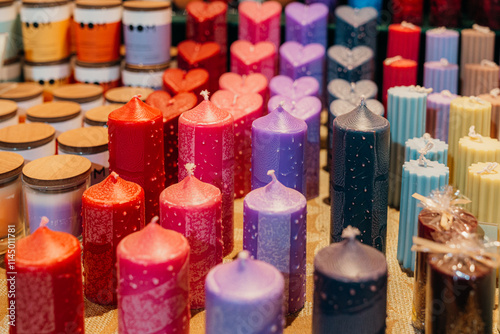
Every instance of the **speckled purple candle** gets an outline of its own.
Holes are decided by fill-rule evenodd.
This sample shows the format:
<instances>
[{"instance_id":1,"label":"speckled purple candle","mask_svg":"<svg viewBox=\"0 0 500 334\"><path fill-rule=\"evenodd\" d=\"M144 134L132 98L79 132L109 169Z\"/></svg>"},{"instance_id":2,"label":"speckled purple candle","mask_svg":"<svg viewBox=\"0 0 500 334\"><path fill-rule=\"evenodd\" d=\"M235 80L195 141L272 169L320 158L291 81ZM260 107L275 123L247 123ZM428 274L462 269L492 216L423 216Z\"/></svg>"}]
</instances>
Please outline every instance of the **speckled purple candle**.
<instances>
[{"instance_id":1,"label":"speckled purple candle","mask_svg":"<svg viewBox=\"0 0 500 334\"><path fill-rule=\"evenodd\" d=\"M272 181L266 186L252 191L244 198L244 223L243 248L249 251L254 258L268 263L276 267L285 277L285 300L286 313L293 313L304 307L306 288L306 236L307 202L304 196L297 191L286 187L277 180L272 170L267 173L272 177Z\"/></svg>"},{"instance_id":2,"label":"speckled purple candle","mask_svg":"<svg viewBox=\"0 0 500 334\"><path fill-rule=\"evenodd\" d=\"M295 41L303 45L314 43L322 44L325 49L327 45L327 36L328 14L329 10L326 4L320 3L316 3L308 5L297 2L292 2L285 7L286 32L285 41Z\"/></svg>"},{"instance_id":3,"label":"speckled purple candle","mask_svg":"<svg viewBox=\"0 0 500 334\"><path fill-rule=\"evenodd\" d=\"M319 82L313 77L307 76L299 78L295 80L285 75L279 75L272 78L269 84L270 94L271 97L277 95L286 96L294 100L298 100L306 96L319 96Z\"/></svg>"}]
</instances>

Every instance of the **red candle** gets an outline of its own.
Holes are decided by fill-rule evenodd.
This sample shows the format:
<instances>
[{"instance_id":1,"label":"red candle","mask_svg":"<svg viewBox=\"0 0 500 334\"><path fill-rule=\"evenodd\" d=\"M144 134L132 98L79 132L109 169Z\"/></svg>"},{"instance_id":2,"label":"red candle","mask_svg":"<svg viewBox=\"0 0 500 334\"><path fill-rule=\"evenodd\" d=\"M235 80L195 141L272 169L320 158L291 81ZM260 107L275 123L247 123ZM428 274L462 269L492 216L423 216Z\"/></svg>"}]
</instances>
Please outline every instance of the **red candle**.
<instances>
[{"instance_id":1,"label":"red candle","mask_svg":"<svg viewBox=\"0 0 500 334\"><path fill-rule=\"evenodd\" d=\"M81 269L81 249L78 239L68 233L52 231L45 226L48 222L48 218L44 217L38 229L30 235L16 242L16 254L14 263L9 265L9 257L6 255L7 271L7 285L9 290L11 284L15 284L15 296L9 295L9 306L15 304L15 326L10 326L10 333L84 333L84 305ZM17 275L9 275L9 272L17 272Z\"/></svg>"},{"instance_id":2,"label":"red candle","mask_svg":"<svg viewBox=\"0 0 500 334\"><path fill-rule=\"evenodd\" d=\"M419 50L420 42L421 28L405 22L400 24L393 24L389 25L388 34L387 58L398 56L418 62L419 58Z\"/></svg>"},{"instance_id":3,"label":"red candle","mask_svg":"<svg viewBox=\"0 0 500 334\"><path fill-rule=\"evenodd\" d=\"M382 99L385 107L387 104L387 92L389 88L397 86L408 86L417 84L417 62L412 60L406 59L401 58L399 55L395 57L386 59L383 63L383 76Z\"/></svg>"},{"instance_id":4,"label":"red candle","mask_svg":"<svg viewBox=\"0 0 500 334\"><path fill-rule=\"evenodd\" d=\"M225 63L223 64L220 56L221 50L219 45L215 42L197 43L188 39L178 44L178 67L183 70L188 70L196 68L204 68L209 74L208 89L214 91L218 89L218 82L219 78L225 71Z\"/></svg>"},{"instance_id":5,"label":"red candle","mask_svg":"<svg viewBox=\"0 0 500 334\"><path fill-rule=\"evenodd\" d=\"M179 182L189 175L184 166L189 163L193 163L197 166L193 175L200 180L218 187L222 194L222 216L224 255L230 254L234 246L234 223L233 219L234 197L234 137L233 118L230 113L217 107L208 100L208 92L203 91L204 101L194 108L182 114L179 119Z\"/></svg>"},{"instance_id":6,"label":"red candle","mask_svg":"<svg viewBox=\"0 0 500 334\"><path fill-rule=\"evenodd\" d=\"M222 75L219 80L219 86L221 90L227 90L239 95L252 93L256 93L262 96L264 102L264 106L268 105L267 104L268 94L268 81L266 77L262 74L258 73L254 73L247 75L240 75L235 73L227 72Z\"/></svg>"},{"instance_id":7,"label":"red candle","mask_svg":"<svg viewBox=\"0 0 500 334\"><path fill-rule=\"evenodd\" d=\"M197 99L196 95L190 92L186 92L180 93L172 97L167 92L161 91L156 91L149 95L146 101L147 104L158 109L162 112L163 116L164 153L165 177L166 177L165 186L166 187L178 182L178 123L179 117L182 113L195 107L197 103Z\"/></svg>"},{"instance_id":8,"label":"red candle","mask_svg":"<svg viewBox=\"0 0 500 334\"><path fill-rule=\"evenodd\" d=\"M139 97L133 97L126 105L111 112L108 117L109 149L109 166L110 172L114 171L127 181L135 182L144 189L146 202L145 209L145 220L148 221L153 217L159 214L159 195L164 188L165 180L163 134L163 116L160 110L149 106L141 101Z\"/></svg>"},{"instance_id":9,"label":"red candle","mask_svg":"<svg viewBox=\"0 0 500 334\"><path fill-rule=\"evenodd\" d=\"M143 189L135 183L126 181L113 172L105 180L91 187L84 192L82 198L83 246L83 259L85 280L84 289L86 298L97 304L105 305L116 304L116 289L117 283L116 276L116 246L126 235L144 228L145 202Z\"/></svg>"},{"instance_id":10,"label":"red candle","mask_svg":"<svg viewBox=\"0 0 500 334\"><path fill-rule=\"evenodd\" d=\"M188 71L184 71L180 69L174 68L176 69L168 69L164 72L163 79L163 84L166 90L169 94L174 95L178 94L182 92L192 92L199 98L199 102L201 102L201 98L200 94L202 90L208 89L208 84L209 74L206 70L201 68L195 69Z\"/></svg>"},{"instance_id":11,"label":"red candle","mask_svg":"<svg viewBox=\"0 0 500 334\"><path fill-rule=\"evenodd\" d=\"M160 196L160 219L162 227L179 232L187 238L190 246L189 280L190 292L190 309L197 309L205 307L205 279L210 269L222 262L223 258L221 202L222 196L218 187L199 181L193 174L195 164L188 164L187 167L189 175L180 182L165 189Z\"/></svg>"},{"instance_id":12,"label":"red candle","mask_svg":"<svg viewBox=\"0 0 500 334\"><path fill-rule=\"evenodd\" d=\"M239 40L232 43L230 49L230 67L232 72L242 75L247 75L253 73L260 73L264 75L269 82L277 73L277 58L276 49L273 43L269 42L260 42L256 44L253 44L247 41Z\"/></svg>"},{"instance_id":13,"label":"red candle","mask_svg":"<svg viewBox=\"0 0 500 334\"><path fill-rule=\"evenodd\" d=\"M189 244L185 237L175 231L167 230L157 224L158 217L155 217L144 229L127 236L117 246L118 286L118 330L120 334L135 333L169 333L188 334L190 316L188 282Z\"/></svg>"},{"instance_id":14,"label":"red candle","mask_svg":"<svg viewBox=\"0 0 500 334\"><path fill-rule=\"evenodd\" d=\"M234 119L234 135L235 179L235 197L239 198L243 197L251 191L251 140L252 124L255 119L263 116L263 100L261 95L255 93L243 94L236 94L230 91L224 90L219 90L212 95L211 101L218 107L231 113Z\"/></svg>"},{"instance_id":15,"label":"red candle","mask_svg":"<svg viewBox=\"0 0 500 334\"><path fill-rule=\"evenodd\" d=\"M422 25L423 21L423 0L392 0L392 22L394 23L409 22L415 24Z\"/></svg>"}]
</instances>

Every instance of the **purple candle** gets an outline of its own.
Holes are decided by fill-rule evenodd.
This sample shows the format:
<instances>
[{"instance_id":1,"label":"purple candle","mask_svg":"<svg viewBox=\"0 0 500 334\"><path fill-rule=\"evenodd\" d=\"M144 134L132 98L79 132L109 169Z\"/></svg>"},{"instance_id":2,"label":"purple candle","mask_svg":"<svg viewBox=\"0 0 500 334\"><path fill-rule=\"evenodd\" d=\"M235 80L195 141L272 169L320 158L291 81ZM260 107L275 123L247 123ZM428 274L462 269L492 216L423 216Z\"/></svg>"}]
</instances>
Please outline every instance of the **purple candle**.
<instances>
[{"instance_id":1,"label":"purple candle","mask_svg":"<svg viewBox=\"0 0 500 334\"><path fill-rule=\"evenodd\" d=\"M268 171L273 180L266 186L252 191L244 198L244 225L243 248L249 251L254 258L268 263L276 267L285 276L285 303L286 313L294 313L303 307L305 302L306 264L306 232L307 202L305 197L300 192L286 187L277 180L273 170Z\"/></svg>"},{"instance_id":2,"label":"purple candle","mask_svg":"<svg viewBox=\"0 0 500 334\"><path fill-rule=\"evenodd\" d=\"M447 59L451 64L457 64L458 51L459 39L459 32L442 27L440 28L431 29L426 31L425 58L425 62L434 61L438 61L443 58Z\"/></svg>"},{"instance_id":3,"label":"purple candle","mask_svg":"<svg viewBox=\"0 0 500 334\"><path fill-rule=\"evenodd\" d=\"M261 261L250 259L248 251L242 251L235 261L217 266L210 271L206 280L206 334L228 334L241 333L250 334L273 333L282 334L285 321L283 312L284 290L284 282L283 275L273 266Z\"/></svg>"},{"instance_id":4,"label":"purple candle","mask_svg":"<svg viewBox=\"0 0 500 334\"><path fill-rule=\"evenodd\" d=\"M276 109L272 110L269 114L254 121L252 125L252 189L256 189L262 187L271 182L271 177L266 173L270 170L275 170L278 180L287 187L295 189L305 195L306 193L306 171L304 162L307 126L305 122L293 116L284 109L280 104Z\"/></svg>"},{"instance_id":5,"label":"purple candle","mask_svg":"<svg viewBox=\"0 0 500 334\"><path fill-rule=\"evenodd\" d=\"M286 6L285 10L286 30L286 41L295 41L303 45L314 43L320 43L326 50L327 43L328 8L324 3L315 3L308 6L298 2L292 2Z\"/></svg>"},{"instance_id":6,"label":"purple candle","mask_svg":"<svg viewBox=\"0 0 500 334\"><path fill-rule=\"evenodd\" d=\"M310 5L316 3L320 3L325 4L328 8L330 13L334 13L333 12L337 4L337 0L306 0L305 3Z\"/></svg>"},{"instance_id":7,"label":"purple candle","mask_svg":"<svg viewBox=\"0 0 500 334\"><path fill-rule=\"evenodd\" d=\"M319 196L319 180L320 158L320 118L322 107L321 101L316 97L309 96L296 100L285 96L277 95L268 100L268 109L272 110L278 107L282 103L285 110L294 116L305 121L307 125L307 137L305 149L306 186L306 196L307 200L314 198Z\"/></svg>"},{"instance_id":8,"label":"purple candle","mask_svg":"<svg viewBox=\"0 0 500 334\"><path fill-rule=\"evenodd\" d=\"M286 96L294 100L298 100L306 96L319 96L319 85L318 80L314 78L309 76L302 77L294 80L288 76L284 75L279 75L272 78L269 83L270 95L271 96L279 95Z\"/></svg>"},{"instance_id":9,"label":"purple candle","mask_svg":"<svg viewBox=\"0 0 500 334\"><path fill-rule=\"evenodd\" d=\"M449 90L451 93L456 94L458 90L458 65L456 64L449 63L447 59L443 58L439 61L432 61L424 63L424 87L433 89L433 91L439 92L443 90Z\"/></svg>"},{"instance_id":10,"label":"purple candle","mask_svg":"<svg viewBox=\"0 0 500 334\"><path fill-rule=\"evenodd\" d=\"M441 140L447 143L448 141L449 118L450 110L450 104L452 100L459 97L446 90L439 93L433 93L427 96L427 102L426 127L426 131L433 137Z\"/></svg>"}]
</instances>

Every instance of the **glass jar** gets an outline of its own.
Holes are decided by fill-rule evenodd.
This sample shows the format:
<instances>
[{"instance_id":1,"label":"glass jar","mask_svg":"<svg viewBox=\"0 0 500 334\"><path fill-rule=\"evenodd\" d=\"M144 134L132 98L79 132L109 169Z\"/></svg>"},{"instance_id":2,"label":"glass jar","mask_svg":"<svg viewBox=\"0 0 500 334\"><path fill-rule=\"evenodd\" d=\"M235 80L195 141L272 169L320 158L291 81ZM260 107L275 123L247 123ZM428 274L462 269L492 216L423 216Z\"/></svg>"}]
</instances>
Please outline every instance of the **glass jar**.
<instances>
[{"instance_id":1,"label":"glass jar","mask_svg":"<svg viewBox=\"0 0 500 334\"><path fill-rule=\"evenodd\" d=\"M7 60L4 60L3 66L0 69L0 82L22 82L22 70L21 61L19 57Z\"/></svg>"},{"instance_id":2,"label":"glass jar","mask_svg":"<svg viewBox=\"0 0 500 334\"><path fill-rule=\"evenodd\" d=\"M53 90L54 101L68 101L75 102L79 104L83 113L91 109L104 104L103 92L103 88L101 86L92 84L84 84L79 83L75 84L70 84L58 87Z\"/></svg>"},{"instance_id":3,"label":"glass jar","mask_svg":"<svg viewBox=\"0 0 500 334\"><path fill-rule=\"evenodd\" d=\"M17 104L15 102L6 100L0 100L0 129L3 128L13 125L18 124L17 108Z\"/></svg>"},{"instance_id":4,"label":"glass jar","mask_svg":"<svg viewBox=\"0 0 500 334\"><path fill-rule=\"evenodd\" d=\"M124 86L139 87L143 87L150 88L156 90L161 90L163 85L163 74L169 66L169 62L165 64L157 65L134 65L126 64L122 72L122 81Z\"/></svg>"},{"instance_id":5,"label":"glass jar","mask_svg":"<svg viewBox=\"0 0 500 334\"><path fill-rule=\"evenodd\" d=\"M106 104L106 105L94 108L86 112L84 116L84 127L99 126L107 128L107 123L109 114L113 111L123 106L123 104Z\"/></svg>"},{"instance_id":6,"label":"glass jar","mask_svg":"<svg viewBox=\"0 0 500 334\"><path fill-rule=\"evenodd\" d=\"M27 114L26 123L38 122L47 123L53 126L56 131L56 137L66 131L81 127L81 110L79 104L72 102L60 101L62 102L47 102L37 106L35 106L27 110Z\"/></svg>"},{"instance_id":7,"label":"glass jar","mask_svg":"<svg viewBox=\"0 0 500 334\"><path fill-rule=\"evenodd\" d=\"M14 152L20 154L24 159L26 163L39 158L52 155L56 153L55 136L55 130L51 125L43 123L23 123L21 124L13 125L0 129L0 151Z\"/></svg>"},{"instance_id":8,"label":"glass jar","mask_svg":"<svg viewBox=\"0 0 500 334\"><path fill-rule=\"evenodd\" d=\"M37 83L2 83L0 86L0 99L10 100L16 102L18 106L18 114L20 122L24 122L27 109L33 106L43 103L43 88Z\"/></svg>"},{"instance_id":9,"label":"glass jar","mask_svg":"<svg viewBox=\"0 0 500 334\"><path fill-rule=\"evenodd\" d=\"M42 63L38 63L25 61L24 66L24 77L26 82L38 82L44 89L44 100L48 101L52 100L52 90L57 87L65 85L69 83L71 74L71 66L69 57L61 60L52 62Z\"/></svg>"},{"instance_id":10,"label":"glass jar","mask_svg":"<svg viewBox=\"0 0 500 334\"><path fill-rule=\"evenodd\" d=\"M80 83L100 85L105 92L112 88L120 87L120 61L109 62L105 63L88 63L76 60L74 70L75 80Z\"/></svg>"}]
</instances>

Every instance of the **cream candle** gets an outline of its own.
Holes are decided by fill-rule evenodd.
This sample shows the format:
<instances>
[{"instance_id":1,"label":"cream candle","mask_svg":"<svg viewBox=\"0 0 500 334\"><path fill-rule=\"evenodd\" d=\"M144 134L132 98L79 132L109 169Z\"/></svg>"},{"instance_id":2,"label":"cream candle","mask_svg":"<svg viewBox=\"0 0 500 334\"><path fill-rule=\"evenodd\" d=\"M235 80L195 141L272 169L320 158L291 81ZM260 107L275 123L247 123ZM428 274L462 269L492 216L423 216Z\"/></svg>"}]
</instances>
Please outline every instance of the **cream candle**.
<instances>
[{"instance_id":1,"label":"cream candle","mask_svg":"<svg viewBox=\"0 0 500 334\"><path fill-rule=\"evenodd\" d=\"M122 104L112 103L114 104L108 104L94 108L90 109L85 113L83 121L84 123L84 127L94 126L98 126L107 127L108 118L110 113L118 108L122 107Z\"/></svg>"},{"instance_id":2,"label":"cream candle","mask_svg":"<svg viewBox=\"0 0 500 334\"><path fill-rule=\"evenodd\" d=\"M43 103L43 88L37 83L4 83L0 85L0 100L10 100L16 102L18 106L18 113L19 119L22 123L25 118L26 110L31 107L39 104Z\"/></svg>"},{"instance_id":3,"label":"cream candle","mask_svg":"<svg viewBox=\"0 0 500 334\"><path fill-rule=\"evenodd\" d=\"M96 107L104 104L103 93L103 88L97 85L91 84L69 84L57 88L53 90L54 101L69 101L79 103L82 111L83 112L87 112L86 111Z\"/></svg>"},{"instance_id":4,"label":"cream candle","mask_svg":"<svg viewBox=\"0 0 500 334\"><path fill-rule=\"evenodd\" d=\"M81 127L81 110L79 104L72 102L60 101L62 102L48 102L29 108L27 111L26 123L38 122L43 123L47 123L53 126L56 131L56 137L60 135L63 132Z\"/></svg>"},{"instance_id":5,"label":"cream candle","mask_svg":"<svg viewBox=\"0 0 500 334\"><path fill-rule=\"evenodd\" d=\"M125 104L129 102L134 96L140 96L141 101L145 102L147 98L154 90L149 88L141 87L119 87L108 90L105 94L105 98L106 104Z\"/></svg>"},{"instance_id":6,"label":"cream candle","mask_svg":"<svg viewBox=\"0 0 500 334\"><path fill-rule=\"evenodd\" d=\"M4 100L0 100L0 129L2 128L9 127L7 126L18 124L18 118L17 114L18 108L16 103L12 101Z\"/></svg>"},{"instance_id":7,"label":"cream candle","mask_svg":"<svg viewBox=\"0 0 500 334\"><path fill-rule=\"evenodd\" d=\"M2 129L0 129L0 151L13 151L23 156L26 162L40 158L52 155L56 153L55 138L55 129L50 125L42 123L32 123L28 124L24 123L10 126Z\"/></svg>"},{"instance_id":8,"label":"cream candle","mask_svg":"<svg viewBox=\"0 0 500 334\"><path fill-rule=\"evenodd\" d=\"M492 107L491 114L491 128L490 135L492 138L496 138L500 139L500 89L497 88L490 91L489 94L483 94L478 96L479 98L491 103Z\"/></svg>"}]
</instances>

